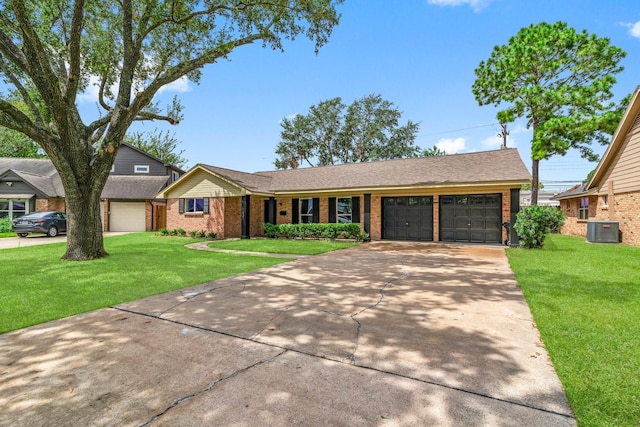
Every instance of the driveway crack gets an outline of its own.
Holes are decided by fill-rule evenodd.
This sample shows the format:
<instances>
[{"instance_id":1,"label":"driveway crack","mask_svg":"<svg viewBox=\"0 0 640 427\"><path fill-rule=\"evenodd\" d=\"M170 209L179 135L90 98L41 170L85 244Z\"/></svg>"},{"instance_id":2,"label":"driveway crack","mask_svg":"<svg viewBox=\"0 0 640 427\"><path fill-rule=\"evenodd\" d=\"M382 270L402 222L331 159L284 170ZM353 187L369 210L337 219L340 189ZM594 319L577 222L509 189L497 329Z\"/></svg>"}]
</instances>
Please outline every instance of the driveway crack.
<instances>
[{"instance_id":1,"label":"driveway crack","mask_svg":"<svg viewBox=\"0 0 640 427\"><path fill-rule=\"evenodd\" d=\"M378 291L379 295L379 298L377 302L349 316L357 325L355 335L353 352L347 355L342 361L345 363L356 365L356 353L358 349L361 329L363 324L355 317L365 312L376 308L381 305L385 297L385 289L394 282L408 278L409 274L405 272L400 275L400 276L387 280Z\"/></svg>"},{"instance_id":2,"label":"driveway crack","mask_svg":"<svg viewBox=\"0 0 640 427\"><path fill-rule=\"evenodd\" d=\"M290 351L286 349L270 358L262 360L238 370L222 378L217 379L208 383L203 389L194 393L177 398L166 408L161 412L157 414L150 419L142 423L138 424L138 427L143 427L151 425L152 423L172 409L183 403L187 402L212 390L216 385L233 378L253 368L273 361Z\"/></svg>"}]
</instances>

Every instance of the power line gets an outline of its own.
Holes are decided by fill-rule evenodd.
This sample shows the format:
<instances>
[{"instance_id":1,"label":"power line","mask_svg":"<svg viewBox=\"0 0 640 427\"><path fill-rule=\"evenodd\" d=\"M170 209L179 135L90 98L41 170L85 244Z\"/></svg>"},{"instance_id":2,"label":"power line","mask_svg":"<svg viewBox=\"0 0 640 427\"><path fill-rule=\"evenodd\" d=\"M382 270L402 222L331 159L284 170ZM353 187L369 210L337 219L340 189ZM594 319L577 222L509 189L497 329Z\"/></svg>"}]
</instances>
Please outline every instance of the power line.
<instances>
[{"instance_id":1,"label":"power line","mask_svg":"<svg viewBox=\"0 0 640 427\"><path fill-rule=\"evenodd\" d=\"M422 134L418 135L419 137L423 137L437 135L449 133L462 131L487 127L498 125L500 124L498 123L493 123L489 124L481 125L470 127L464 128L445 131L435 132L436 133Z\"/></svg>"}]
</instances>

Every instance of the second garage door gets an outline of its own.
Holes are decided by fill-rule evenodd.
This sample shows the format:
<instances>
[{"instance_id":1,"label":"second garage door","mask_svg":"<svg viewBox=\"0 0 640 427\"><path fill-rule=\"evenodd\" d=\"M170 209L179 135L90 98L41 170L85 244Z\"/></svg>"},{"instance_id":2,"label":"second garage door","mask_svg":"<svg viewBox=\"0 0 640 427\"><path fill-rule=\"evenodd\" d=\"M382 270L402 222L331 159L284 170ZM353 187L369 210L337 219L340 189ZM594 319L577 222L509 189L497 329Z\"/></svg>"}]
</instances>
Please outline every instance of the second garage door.
<instances>
[{"instance_id":1,"label":"second garage door","mask_svg":"<svg viewBox=\"0 0 640 427\"><path fill-rule=\"evenodd\" d=\"M484 195L453 195L440 197L440 241L459 242L488 243L500 243L502 239L502 199L501 194L488 194Z\"/></svg>"},{"instance_id":2,"label":"second garage door","mask_svg":"<svg viewBox=\"0 0 640 427\"><path fill-rule=\"evenodd\" d=\"M109 227L110 231L145 231L145 202L110 202L110 208Z\"/></svg>"},{"instance_id":3,"label":"second garage door","mask_svg":"<svg viewBox=\"0 0 640 427\"><path fill-rule=\"evenodd\" d=\"M386 197L382 198L383 213L383 239L421 241L433 241L433 197L427 196L417 196L415 197Z\"/></svg>"}]
</instances>

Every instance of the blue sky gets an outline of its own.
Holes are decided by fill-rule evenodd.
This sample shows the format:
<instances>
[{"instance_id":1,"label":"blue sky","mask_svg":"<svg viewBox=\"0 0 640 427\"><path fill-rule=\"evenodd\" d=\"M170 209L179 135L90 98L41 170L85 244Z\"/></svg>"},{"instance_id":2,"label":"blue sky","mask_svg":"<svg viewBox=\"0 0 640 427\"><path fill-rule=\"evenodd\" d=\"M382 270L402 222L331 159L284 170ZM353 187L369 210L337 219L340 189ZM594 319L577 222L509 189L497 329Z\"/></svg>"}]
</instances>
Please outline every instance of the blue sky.
<instances>
[{"instance_id":1,"label":"blue sky","mask_svg":"<svg viewBox=\"0 0 640 427\"><path fill-rule=\"evenodd\" d=\"M304 38L285 43L284 53L262 48L260 44L240 48L232 53L229 60L207 66L200 85L180 84L160 95L167 98L177 92L185 107L185 118L178 126L169 127L160 122L137 125L136 130L170 129L180 141L190 165L203 163L250 172L274 169L275 149L279 141L282 118L298 113L305 114L311 105L335 97L341 97L346 104L372 93L378 93L395 104L403 113L403 122L409 119L421 123L416 144L423 147L437 146L452 154L499 148L501 141L496 134L501 130L495 119L496 109L489 106L479 107L470 89L475 79L474 70L481 61L489 57L494 46L504 44L524 26L541 22L565 21L571 26L604 37L627 52L614 92L617 100L632 92L640 82L640 2L628 0L348 0L340 8L342 17L329 42L315 56L313 45ZM563 189L584 178L596 165L580 158L578 152L570 152L567 156L541 162L541 178L547 189ZM522 120L510 125L509 146L517 147L526 165L530 168L529 144L531 133Z\"/></svg>"}]
</instances>

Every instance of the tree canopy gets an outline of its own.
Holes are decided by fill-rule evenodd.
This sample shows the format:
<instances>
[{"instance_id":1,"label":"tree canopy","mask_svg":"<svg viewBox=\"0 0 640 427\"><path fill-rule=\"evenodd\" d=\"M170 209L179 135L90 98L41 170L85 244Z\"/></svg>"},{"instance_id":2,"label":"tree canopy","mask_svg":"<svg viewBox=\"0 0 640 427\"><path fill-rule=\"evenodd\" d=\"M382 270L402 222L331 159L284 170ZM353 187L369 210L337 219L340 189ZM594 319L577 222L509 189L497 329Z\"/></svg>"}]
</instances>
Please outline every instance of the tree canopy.
<instances>
[{"instance_id":1,"label":"tree canopy","mask_svg":"<svg viewBox=\"0 0 640 427\"><path fill-rule=\"evenodd\" d=\"M133 121L163 120L176 125L181 119L181 109L177 100L164 109L153 100L161 88L182 78L198 83L204 66L226 58L237 48L257 42L272 49L282 50L285 42L302 35L314 42L316 51L327 41L339 18L336 8L344 0L272 0L268 2L247 0L124 0L117 2L98 0L7 0L0 3L0 76L10 88L8 95L0 94L0 125L21 132L41 146L58 170L65 190L69 226L65 259L80 260L105 256L100 215L100 196L117 151ZM78 107L78 94L96 84L98 117L90 117ZM17 98L20 104L11 101Z\"/></svg>"},{"instance_id":2,"label":"tree canopy","mask_svg":"<svg viewBox=\"0 0 640 427\"><path fill-rule=\"evenodd\" d=\"M481 62L475 71L477 78L471 88L479 105L496 105L507 104L506 108L498 112L497 118L500 123L514 122L517 118L525 117L533 131L531 146L532 170L532 204L537 204L539 161L557 155L565 155L570 148L579 150L582 156L592 161L598 159L591 146L593 141L608 143L608 136L613 133L624 111L624 103L617 104L611 101L613 95L611 90L616 81L614 75L622 70L619 61L627 55L623 50L611 45L609 39L590 34L585 30L579 32L562 22L551 24L543 22L523 28L504 45L495 47L488 60Z\"/></svg>"},{"instance_id":3,"label":"tree canopy","mask_svg":"<svg viewBox=\"0 0 640 427\"><path fill-rule=\"evenodd\" d=\"M274 164L278 169L296 168L300 166L320 166L408 157L413 157L419 149L414 144L420 124L410 121L403 125L399 123L402 113L389 101L376 94L371 94L355 101L348 106L338 97L323 101L310 107L307 115L298 114L292 118L284 118L282 122L281 140L276 149L277 158Z\"/></svg>"},{"instance_id":4,"label":"tree canopy","mask_svg":"<svg viewBox=\"0 0 640 427\"><path fill-rule=\"evenodd\" d=\"M443 156L449 154L435 145L430 148L426 148L421 150L421 152L416 156L421 157Z\"/></svg>"},{"instance_id":5,"label":"tree canopy","mask_svg":"<svg viewBox=\"0 0 640 427\"><path fill-rule=\"evenodd\" d=\"M23 134L7 128L0 127L0 157L19 157L17 158L33 157L38 158L43 156L39 149L39 146Z\"/></svg>"}]
</instances>

